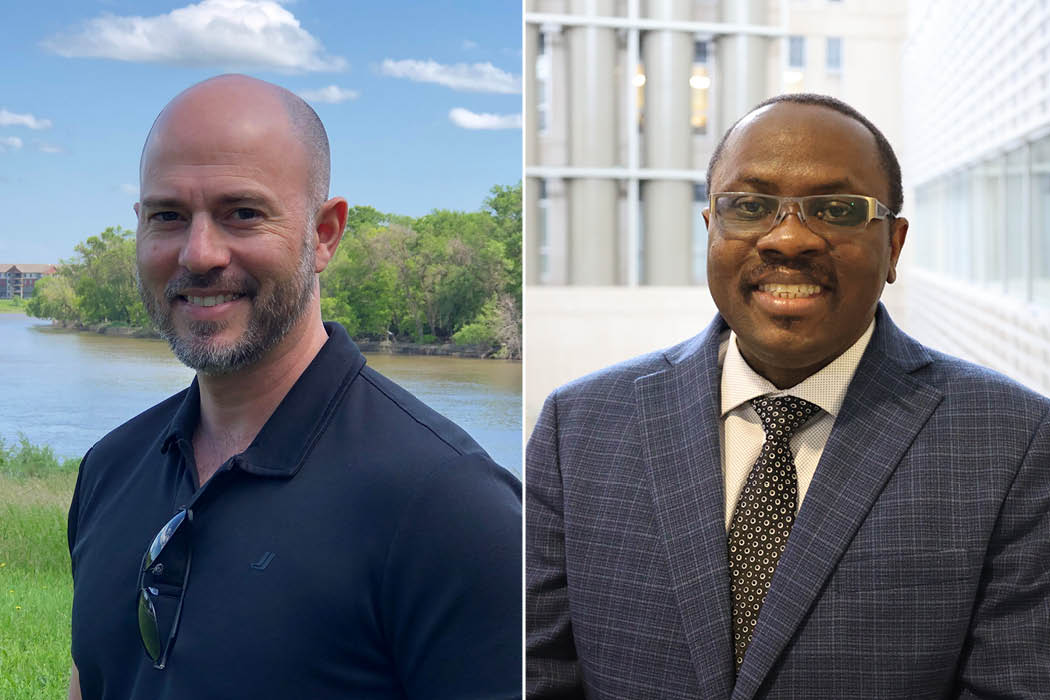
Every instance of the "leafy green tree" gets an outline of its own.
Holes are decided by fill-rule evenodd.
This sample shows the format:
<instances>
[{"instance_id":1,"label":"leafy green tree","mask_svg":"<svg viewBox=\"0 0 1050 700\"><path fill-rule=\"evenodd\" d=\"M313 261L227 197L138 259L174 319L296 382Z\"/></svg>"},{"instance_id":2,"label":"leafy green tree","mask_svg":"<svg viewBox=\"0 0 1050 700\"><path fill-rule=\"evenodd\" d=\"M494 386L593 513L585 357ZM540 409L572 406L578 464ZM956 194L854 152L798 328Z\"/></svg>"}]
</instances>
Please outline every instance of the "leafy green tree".
<instances>
[{"instance_id":1,"label":"leafy green tree","mask_svg":"<svg viewBox=\"0 0 1050 700\"><path fill-rule=\"evenodd\" d=\"M37 317L79 322L84 324L113 323L142 327L149 326L150 322L138 294L135 279L135 247L134 232L117 227L111 227L96 236L91 236L76 246L74 258L63 262L54 276L42 279L36 284L38 300L28 312Z\"/></svg>"},{"instance_id":2,"label":"leafy green tree","mask_svg":"<svg viewBox=\"0 0 1050 700\"><path fill-rule=\"evenodd\" d=\"M423 302L428 325L437 336L447 338L456 330L475 318L499 281L501 245L493 239L491 220L482 212L469 213L438 210L416 220L415 227L421 237L417 254L420 259Z\"/></svg>"},{"instance_id":3,"label":"leafy green tree","mask_svg":"<svg viewBox=\"0 0 1050 700\"><path fill-rule=\"evenodd\" d=\"M390 331L395 312L397 288L396 268L380 253L380 240L384 229L366 228L346 235L336 255L322 275L322 313L327 319L339 321L352 333L372 337L385 337Z\"/></svg>"},{"instance_id":4,"label":"leafy green tree","mask_svg":"<svg viewBox=\"0 0 1050 700\"><path fill-rule=\"evenodd\" d=\"M376 253L391 264L395 279L395 296L393 322L397 334L414 337L417 342L424 342L425 329L424 325L425 313L425 304L422 280L425 264L418 254L419 234L409 226L402 223L395 223L388 226L376 240Z\"/></svg>"},{"instance_id":5,"label":"leafy green tree","mask_svg":"<svg viewBox=\"0 0 1050 700\"><path fill-rule=\"evenodd\" d=\"M453 342L463 345L478 345L485 346L493 350L496 357L515 359L521 359L521 322L520 309L511 295L504 293L497 293L486 302L478 316L471 322L465 325L453 335Z\"/></svg>"},{"instance_id":6,"label":"leafy green tree","mask_svg":"<svg viewBox=\"0 0 1050 700\"><path fill-rule=\"evenodd\" d=\"M342 322L354 334L367 337L408 337L418 341L453 338L464 343L489 343L507 357L521 356L521 183L511 187L495 186L479 212L436 210L417 218L399 216L360 206L350 208L342 245L321 278L322 312L326 318Z\"/></svg>"},{"instance_id":7,"label":"leafy green tree","mask_svg":"<svg viewBox=\"0 0 1050 700\"><path fill-rule=\"evenodd\" d=\"M522 185L520 180L515 186L495 186L490 190L491 196L485 200L484 205L495 225L495 236L503 246L503 256L506 264L505 275L505 291L517 297L520 308L522 276Z\"/></svg>"},{"instance_id":8,"label":"leafy green tree","mask_svg":"<svg viewBox=\"0 0 1050 700\"><path fill-rule=\"evenodd\" d=\"M345 230L348 234L352 234L386 227L392 224L410 225L413 220L409 217L381 212L370 206L354 206L349 208L347 222Z\"/></svg>"},{"instance_id":9,"label":"leafy green tree","mask_svg":"<svg viewBox=\"0 0 1050 700\"><path fill-rule=\"evenodd\" d=\"M42 278L35 283L34 290L34 295L26 305L26 311L28 315L39 318L47 318L66 322L79 321L78 302L73 284L66 275L55 275Z\"/></svg>"},{"instance_id":10,"label":"leafy green tree","mask_svg":"<svg viewBox=\"0 0 1050 700\"><path fill-rule=\"evenodd\" d=\"M110 227L97 236L92 236L74 248L80 259L70 268L75 275L74 287L78 300L81 321L88 324L104 322L112 322L130 325L148 325L148 318L139 298L135 281L136 269L134 232L117 227Z\"/></svg>"},{"instance_id":11,"label":"leafy green tree","mask_svg":"<svg viewBox=\"0 0 1050 700\"><path fill-rule=\"evenodd\" d=\"M360 322L354 310L342 296L321 296L320 303L322 316L325 320L337 322L346 328L347 332L355 336L359 335Z\"/></svg>"}]
</instances>

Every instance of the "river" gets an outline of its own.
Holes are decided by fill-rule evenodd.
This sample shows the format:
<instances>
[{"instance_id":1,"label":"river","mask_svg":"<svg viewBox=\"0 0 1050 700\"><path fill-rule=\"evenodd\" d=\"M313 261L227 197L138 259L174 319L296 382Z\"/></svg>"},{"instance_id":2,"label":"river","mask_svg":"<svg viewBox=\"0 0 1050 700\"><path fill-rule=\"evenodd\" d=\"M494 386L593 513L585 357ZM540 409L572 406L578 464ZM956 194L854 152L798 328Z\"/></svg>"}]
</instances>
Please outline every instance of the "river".
<instances>
[{"instance_id":1,"label":"river","mask_svg":"<svg viewBox=\"0 0 1050 700\"><path fill-rule=\"evenodd\" d=\"M34 444L51 446L57 455L65 457L81 456L99 437L157 402L187 386L194 374L174 358L165 341L114 337L60 329L21 314L0 314L0 384L4 397L0 406L0 437L10 445L23 433ZM521 363L505 361L423 356L368 354L369 364L466 429L497 461L520 477L522 469L521 444Z\"/></svg>"}]
</instances>

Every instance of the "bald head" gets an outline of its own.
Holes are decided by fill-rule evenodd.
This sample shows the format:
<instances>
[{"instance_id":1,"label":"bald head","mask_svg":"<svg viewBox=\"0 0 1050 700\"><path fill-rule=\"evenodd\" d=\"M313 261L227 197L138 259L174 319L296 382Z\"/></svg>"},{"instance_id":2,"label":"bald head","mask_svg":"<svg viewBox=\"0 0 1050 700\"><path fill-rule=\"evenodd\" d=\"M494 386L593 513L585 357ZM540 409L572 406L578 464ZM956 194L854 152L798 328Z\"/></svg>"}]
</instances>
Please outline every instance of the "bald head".
<instances>
[{"instance_id":1,"label":"bald head","mask_svg":"<svg viewBox=\"0 0 1050 700\"><path fill-rule=\"evenodd\" d=\"M185 90L170 101L157 117L146 139L140 161L140 180L144 177L149 155L162 141L169 140L173 132L196 132L203 139L211 139L218 150L224 145L217 142L233 129L238 129L244 135L261 135L265 129L281 131L294 143L304 170L306 201L310 214L315 213L328 198L330 175L330 149L326 131L318 115L303 99L282 87L243 75L222 75L198 83ZM214 130L213 135L199 133L205 129Z\"/></svg>"}]
</instances>

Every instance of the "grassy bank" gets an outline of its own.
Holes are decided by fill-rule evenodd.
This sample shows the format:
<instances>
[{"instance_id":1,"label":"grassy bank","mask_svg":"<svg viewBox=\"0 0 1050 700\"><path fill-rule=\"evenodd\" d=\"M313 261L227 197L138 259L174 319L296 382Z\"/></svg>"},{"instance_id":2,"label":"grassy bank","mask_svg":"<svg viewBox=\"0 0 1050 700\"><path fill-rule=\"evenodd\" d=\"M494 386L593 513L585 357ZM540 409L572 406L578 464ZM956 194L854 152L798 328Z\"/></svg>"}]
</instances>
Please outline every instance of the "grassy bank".
<instances>
[{"instance_id":1,"label":"grassy bank","mask_svg":"<svg viewBox=\"0 0 1050 700\"><path fill-rule=\"evenodd\" d=\"M77 460L57 460L50 449L33 446L24 441L12 447L0 441L0 697L21 700L41 700L65 697L70 666L69 647L69 616L72 594L65 531L65 519L76 476Z\"/></svg>"},{"instance_id":2,"label":"grassy bank","mask_svg":"<svg viewBox=\"0 0 1050 700\"><path fill-rule=\"evenodd\" d=\"M25 313L25 303L22 299L0 299L0 313Z\"/></svg>"}]
</instances>

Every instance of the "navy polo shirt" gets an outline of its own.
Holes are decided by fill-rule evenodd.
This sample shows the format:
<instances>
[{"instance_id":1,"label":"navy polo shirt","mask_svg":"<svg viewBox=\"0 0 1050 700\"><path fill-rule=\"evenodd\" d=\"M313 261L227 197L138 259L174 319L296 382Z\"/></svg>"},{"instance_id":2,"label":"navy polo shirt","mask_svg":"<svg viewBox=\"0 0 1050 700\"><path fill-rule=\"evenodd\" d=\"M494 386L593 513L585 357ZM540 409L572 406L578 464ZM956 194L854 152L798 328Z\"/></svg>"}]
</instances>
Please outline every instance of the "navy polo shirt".
<instances>
[{"instance_id":1,"label":"navy polo shirt","mask_svg":"<svg viewBox=\"0 0 1050 700\"><path fill-rule=\"evenodd\" d=\"M202 488L197 486L191 439L200 415L197 383L143 413L101 439L83 459L67 525L73 574L72 650L85 700L248 698L520 698L521 642L521 505L519 480L495 463L464 431L370 368L341 325L326 324L330 338L246 451L228 460ZM177 635L164 670L155 669L142 648L137 621L137 579L143 554L157 532L181 506L190 506L192 563Z\"/></svg>"}]
</instances>

